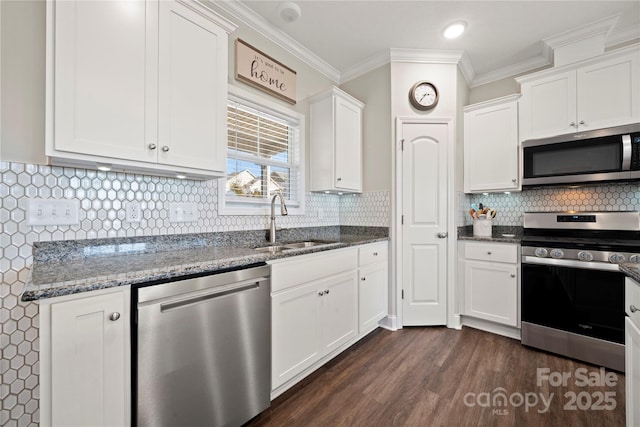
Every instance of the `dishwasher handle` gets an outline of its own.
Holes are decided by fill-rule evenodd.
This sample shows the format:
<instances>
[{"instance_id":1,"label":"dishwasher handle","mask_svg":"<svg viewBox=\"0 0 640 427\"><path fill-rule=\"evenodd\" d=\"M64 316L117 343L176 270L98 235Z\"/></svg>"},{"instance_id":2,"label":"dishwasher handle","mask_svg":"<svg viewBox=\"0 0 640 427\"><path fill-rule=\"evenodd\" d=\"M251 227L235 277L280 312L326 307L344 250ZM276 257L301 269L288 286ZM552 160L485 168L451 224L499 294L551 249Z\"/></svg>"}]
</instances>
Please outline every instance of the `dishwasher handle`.
<instances>
[{"instance_id":1,"label":"dishwasher handle","mask_svg":"<svg viewBox=\"0 0 640 427\"><path fill-rule=\"evenodd\" d=\"M174 300L160 304L160 311L165 312L191 305L212 299L235 294L259 288L260 283L270 280L266 276L257 278L233 284L232 286L228 286L215 288L210 292L204 293L199 293L193 296L173 299Z\"/></svg>"}]
</instances>

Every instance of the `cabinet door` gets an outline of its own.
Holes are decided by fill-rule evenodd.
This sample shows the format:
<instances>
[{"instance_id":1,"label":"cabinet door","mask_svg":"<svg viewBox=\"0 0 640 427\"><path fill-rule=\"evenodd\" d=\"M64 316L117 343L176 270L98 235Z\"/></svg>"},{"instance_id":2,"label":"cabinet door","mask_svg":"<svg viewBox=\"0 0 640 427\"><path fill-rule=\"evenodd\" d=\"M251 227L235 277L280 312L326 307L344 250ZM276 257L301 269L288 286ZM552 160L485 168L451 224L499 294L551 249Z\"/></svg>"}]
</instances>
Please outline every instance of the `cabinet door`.
<instances>
[{"instance_id":1,"label":"cabinet door","mask_svg":"<svg viewBox=\"0 0 640 427\"><path fill-rule=\"evenodd\" d=\"M336 96L335 101L335 137L335 188L356 191L361 191L362 187L361 150L362 141L361 118L362 113L360 108L347 101Z\"/></svg>"},{"instance_id":2,"label":"cabinet door","mask_svg":"<svg viewBox=\"0 0 640 427\"><path fill-rule=\"evenodd\" d=\"M227 33L217 25L183 5L174 1L161 1L159 31L160 36L159 73L159 126L158 161L164 164L225 172L226 157Z\"/></svg>"},{"instance_id":3,"label":"cabinet door","mask_svg":"<svg viewBox=\"0 0 640 427\"><path fill-rule=\"evenodd\" d=\"M321 301L324 294L320 294L316 284L312 283L272 295L272 389L275 389L307 368L322 357L321 332Z\"/></svg>"},{"instance_id":4,"label":"cabinet door","mask_svg":"<svg viewBox=\"0 0 640 427\"><path fill-rule=\"evenodd\" d=\"M123 292L114 293L51 304L51 371L52 425L82 425L86 426L115 425L127 425L126 408L129 403L127 398L130 385L125 370L127 356L125 342L129 325ZM120 313L120 318L114 321L110 320L111 313Z\"/></svg>"},{"instance_id":5,"label":"cabinet door","mask_svg":"<svg viewBox=\"0 0 640 427\"><path fill-rule=\"evenodd\" d=\"M632 321L628 316L625 320L625 362L626 394L626 426L640 426L640 334L640 330Z\"/></svg>"},{"instance_id":6,"label":"cabinet door","mask_svg":"<svg viewBox=\"0 0 640 427\"><path fill-rule=\"evenodd\" d=\"M156 151L147 149L148 144L157 142L157 3L134 1L111 2L107 1L59 1L52 5L55 20L54 41L55 50L54 69L54 149L62 151L132 160L156 162L157 156Z\"/></svg>"},{"instance_id":7,"label":"cabinet door","mask_svg":"<svg viewBox=\"0 0 640 427\"><path fill-rule=\"evenodd\" d=\"M322 341L324 350L324 354L328 354L341 346L356 335L358 326L357 319L357 300L356 296L357 288L355 272L351 272L317 283L317 289L324 294L322 298Z\"/></svg>"},{"instance_id":8,"label":"cabinet door","mask_svg":"<svg viewBox=\"0 0 640 427\"><path fill-rule=\"evenodd\" d=\"M511 102L507 104L494 106L464 113L464 153L465 161L464 166L465 192L500 191L519 190L518 155L518 113L517 102Z\"/></svg>"},{"instance_id":9,"label":"cabinet door","mask_svg":"<svg viewBox=\"0 0 640 427\"><path fill-rule=\"evenodd\" d=\"M590 66L578 69L577 74L578 123L580 131L634 123L640 121L640 72L638 54L614 59Z\"/></svg>"},{"instance_id":10,"label":"cabinet door","mask_svg":"<svg viewBox=\"0 0 640 427\"><path fill-rule=\"evenodd\" d=\"M374 329L378 326L378 321L385 317L388 312L387 302L388 294L388 281L387 266L384 262L383 264L376 264L360 270L359 279L358 301L359 333L361 334L366 333Z\"/></svg>"},{"instance_id":11,"label":"cabinet door","mask_svg":"<svg viewBox=\"0 0 640 427\"><path fill-rule=\"evenodd\" d=\"M512 326L517 326L518 298L518 269L515 265L470 261L466 260L465 265L465 314L471 316L488 320Z\"/></svg>"},{"instance_id":12,"label":"cabinet door","mask_svg":"<svg viewBox=\"0 0 640 427\"><path fill-rule=\"evenodd\" d=\"M571 71L556 75L525 83L521 87L522 96L520 102L520 139L525 140L575 132L576 128L576 71Z\"/></svg>"}]
</instances>

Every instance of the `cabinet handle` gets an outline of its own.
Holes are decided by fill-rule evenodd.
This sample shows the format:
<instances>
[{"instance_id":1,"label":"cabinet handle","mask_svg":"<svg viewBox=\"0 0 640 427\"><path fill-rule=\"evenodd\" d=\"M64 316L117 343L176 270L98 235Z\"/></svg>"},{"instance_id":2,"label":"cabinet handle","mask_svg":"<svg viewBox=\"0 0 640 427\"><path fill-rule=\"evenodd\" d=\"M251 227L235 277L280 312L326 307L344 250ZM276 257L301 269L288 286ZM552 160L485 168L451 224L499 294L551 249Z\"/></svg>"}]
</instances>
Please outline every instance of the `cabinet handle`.
<instances>
[{"instance_id":1,"label":"cabinet handle","mask_svg":"<svg viewBox=\"0 0 640 427\"><path fill-rule=\"evenodd\" d=\"M511 277L514 278L517 276L514 274L510 274Z\"/></svg>"},{"instance_id":2,"label":"cabinet handle","mask_svg":"<svg viewBox=\"0 0 640 427\"><path fill-rule=\"evenodd\" d=\"M117 321L120 317L120 313L118 312L114 312L109 316L109 320L113 321Z\"/></svg>"},{"instance_id":3,"label":"cabinet handle","mask_svg":"<svg viewBox=\"0 0 640 427\"><path fill-rule=\"evenodd\" d=\"M166 145L162 147L162 151L164 152L168 152L170 150L169 146L166 146Z\"/></svg>"},{"instance_id":4,"label":"cabinet handle","mask_svg":"<svg viewBox=\"0 0 640 427\"><path fill-rule=\"evenodd\" d=\"M323 293L325 292L322 291L318 292L319 297L320 296L323 296L325 294Z\"/></svg>"},{"instance_id":5,"label":"cabinet handle","mask_svg":"<svg viewBox=\"0 0 640 427\"><path fill-rule=\"evenodd\" d=\"M512 181L514 184L517 183L517 179L515 178L513 179L512 180Z\"/></svg>"},{"instance_id":6,"label":"cabinet handle","mask_svg":"<svg viewBox=\"0 0 640 427\"><path fill-rule=\"evenodd\" d=\"M583 120L582 120L578 123L581 125L585 125L585 121Z\"/></svg>"},{"instance_id":7,"label":"cabinet handle","mask_svg":"<svg viewBox=\"0 0 640 427\"><path fill-rule=\"evenodd\" d=\"M339 182L343 179L340 177L338 177L337 180Z\"/></svg>"},{"instance_id":8,"label":"cabinet handle","mask_svg":"<svg viewBox=\"0 0 640 427\"><path fill-rule=\"evenodd\" d=\"M325 294L329 294L329 290L325 290L324 292Z\"/></svg>"},{"instance_id":9,"label":"cabinet handle","mask_svg":"<svg viewBox=\"0 0 640 427\"><path fill-rule=\"evenodd\" d=\"M493 253L491 251L487 251L487 254L490 255Z\"/></svg>"},{"instance_id":10,"label":"cabinet handle","mask_svg":"<svg viewBox=\"0 0 640 427\"><path fill-rule=\"evenodd\" d=\"M156 144L149 144L148 147L151 150L155 150L157 148Z\"/></svg>"},{"instance_id":11,"label":"cabinet handle","mask_svg":"<svg viewBox=\"0 0 640 427\"><path fill-rule=\"evenodd\" d=\"M378 253L376 252L373 253L374 256L378 256Z\"/></svg>"},{"instance_id":12,"label":"cabinet handle","mask_svg":"<svg viewBox=\"0 0 640 427\"><path fill-rule=\"evenodd\" d=\"M575 127L576 125L576 123L574 122L570 122L570 124L568 124L572 127Z\"/></svg>"},{"instance_id":13,"label":"cabinet handle","mask_svg":"<svg viewBox=\"0 0 640 427\"><path fill-rule=\"evenodd\" d=\"M362 281L366 281L366 277L362 277L361 280Z\"/></svg>"},{"instance_id":14,"label":"cabinet handle","mask_svg":"<svg viewBox=\"0 0 640 427\"><path fill-rule=\"evenodd\" d=\"M630 312L633 313L634 313L640 310L640 309L639 309L634 305L630 305Z\"/></svg>"}]
</instances>

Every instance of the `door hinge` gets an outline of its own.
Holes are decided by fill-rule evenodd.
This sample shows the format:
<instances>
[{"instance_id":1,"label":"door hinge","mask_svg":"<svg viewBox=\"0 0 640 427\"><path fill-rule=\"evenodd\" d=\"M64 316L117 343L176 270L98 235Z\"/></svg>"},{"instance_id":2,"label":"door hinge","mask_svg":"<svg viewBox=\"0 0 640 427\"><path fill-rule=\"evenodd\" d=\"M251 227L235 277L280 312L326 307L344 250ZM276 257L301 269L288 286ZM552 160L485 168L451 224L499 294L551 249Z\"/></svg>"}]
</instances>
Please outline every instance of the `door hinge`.
<instances>
[{"instance_id":1,"label":"door hinge","mask_svg":"<svg viewBox=\"0 0 640 427\"><path fill-rule=\"evenodd\" d=\"M404 151L404 144L405 140L403 138L401 141L401 150Z\"/></svg>"},{"instance_id":2,"label":"door hinge","mask_svg":"<svg viewBox=\"0 0 640 427\"><path fill-rule=\"evenodd\" d=\"M404 289L402 289L401 292L401 299L404 299Z\"/></svg>"},{"instance_id":3,"label":"door hinge","mask_svg":"<svg viewBox=\"0 0 640 427\"><path fill-rule=\"evenodd\" d=\"M404 223L404 215L401 215L401 225L405 224Z\"/></svg>"}]
</instances>

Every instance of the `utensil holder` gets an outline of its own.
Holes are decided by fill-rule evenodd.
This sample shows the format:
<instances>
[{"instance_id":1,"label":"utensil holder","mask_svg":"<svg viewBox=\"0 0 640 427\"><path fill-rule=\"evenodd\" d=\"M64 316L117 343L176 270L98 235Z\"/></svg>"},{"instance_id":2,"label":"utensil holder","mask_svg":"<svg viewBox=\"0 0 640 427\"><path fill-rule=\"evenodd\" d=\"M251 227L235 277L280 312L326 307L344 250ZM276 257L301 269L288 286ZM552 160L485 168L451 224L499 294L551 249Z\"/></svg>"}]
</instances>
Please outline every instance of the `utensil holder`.
<instances>
[{"instance_id":1,"label":"utensil holder","mask_svg":"<svg viewBox=\"0 0 640 427\"><path fill-rule=\"evenodd\" d=\"M473 220L473 235L480 237L492 237L492 219L477 218Z\"/></svg>"}]
</instances>

